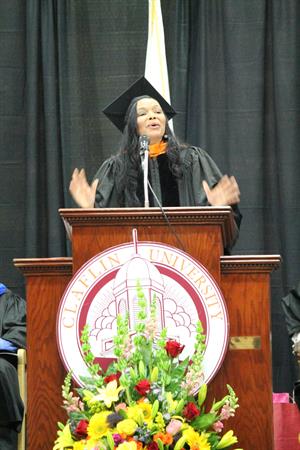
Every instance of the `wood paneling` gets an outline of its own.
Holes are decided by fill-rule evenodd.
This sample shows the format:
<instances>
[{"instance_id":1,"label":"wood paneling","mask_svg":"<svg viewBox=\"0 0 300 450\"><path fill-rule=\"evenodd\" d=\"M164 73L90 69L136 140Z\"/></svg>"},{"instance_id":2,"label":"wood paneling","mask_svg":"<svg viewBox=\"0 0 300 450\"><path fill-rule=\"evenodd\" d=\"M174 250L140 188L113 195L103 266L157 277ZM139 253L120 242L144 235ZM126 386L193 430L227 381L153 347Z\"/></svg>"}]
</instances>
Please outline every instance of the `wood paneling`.
<instances>
[{"instance_id":1,"label":"wood paneling","mask_svg":"<svg viewBox=\"0 0 300 450\"><path fill-rule=\"evenodd\" d=\"M273 450L272 380L270 334L270 273L279 266L280 260L278 255L223 256L223 245L230 245L234 237L234 224L230 208L173 208L168 210L168 218L172 228L166 223L159 209L153 208L148 210L142 209L121 210L61 210L60 213L68 227L72 226L72 244L73 258L60 258L15 260L15 264L26 276L28 312L28 416L27 424L28 450L51 449L56 435L56 422L63 419L61 388L65 373L57 351L56 338L56 314L60 300L67 285L75 271L96 254L110 247L132 241L132 228L138 229L138 239L160 242L183 249L203 264L215 278L223 292L229 313L231 338L247 338L248 348L228 349L222 366L210 385L210 400L221 397L227 393L225 384L230 383L239 397L240 406L235 418L228 422L228 427L233 428L239 439L238 446L247 450ZM254 337L258 345L248 347Z\"/></svg>"},{"instance_id":2,"label":"wood paneling","mask_svg":"<svg viewBox=\"0 0 300 450\"><path fill-rule=\"evenodd\" d=\"M59 303L66 286L72 275L72 260L68 258L53 258L49 259L15 259L14 263L24 274L26 278L27 316L27 440L26 448L31 450L44 449L53 449L53 443L57 435L57 421L63 421L66 417L61 407L62 403L61 387L66 373L59 356L56 341L56 316Z\"/></svg>"}]
</instances>

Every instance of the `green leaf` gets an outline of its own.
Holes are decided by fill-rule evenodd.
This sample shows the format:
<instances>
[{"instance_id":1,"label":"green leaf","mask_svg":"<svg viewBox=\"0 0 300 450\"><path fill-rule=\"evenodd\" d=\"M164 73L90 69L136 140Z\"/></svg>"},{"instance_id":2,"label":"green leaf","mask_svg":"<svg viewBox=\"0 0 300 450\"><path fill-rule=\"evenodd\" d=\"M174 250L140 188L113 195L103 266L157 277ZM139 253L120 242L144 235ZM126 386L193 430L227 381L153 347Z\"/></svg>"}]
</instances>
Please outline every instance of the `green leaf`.
<instances>
[{"instance_id":1,"label":"green leaf","mask_svg":"<svg viewBox=\"0 0 300 450\"><path fill-rule=\"evenodd\" d=\"M63 423L59 422L57 422L57 424L60 430L63 430L65 426Z\"/></svg>"},{"instance_id":2,"label":"green leaf","mask_svg":"<svg viewBox=\"0 0 300 450\"><path fill-rule=\"evenodd\" d=\"M186 400L182 399L178 402L175 412L175 414L180 414L184 406L185 402L185 401Z\"/></svg>"},{"instance_id":3,"label":"green leaf","mask_svg":"<svg viewBox=\"0 0 300 450\"><path fill-rule=\"evenodd\" d=\"M156 399L153 404L152 408L152 412L151 416L153 420L154 419L158 411L159 407L159 401Z\"/></svg>"},{"instance_id":4,"label":"green leaf","mask_svg":"<svg viewBox=\"0 0 300 450\"><path fill-rule=\"evenodd\" d=\"M211 411L218 411L225 403L228 399L228 396L225 396L223 399L213 404L211 408Z\"/></svg>"},{"instance_id":5,"label":"green leaf","mask_svg":"<svg viewBox=\"0 0 300 450\"><path fill-rule=\"evenodd\" d=\"M136 375L135 371L131 366L130 369L130 376L134 381L136 379Z\"/></svg>"},{"instance_id":6,"label":"green leaf","mask_svg":"<svg viewBox=\"0 0 300 450\"><path fill-rule=\"evenodd\" d=\"M162 441L158 438L156 441L158 445L159 449L160 450L164 450L164 446Z\"/></svg>"},{"instance_id":7,"label":"green leaf","mask_svg":"<svg viewBox=\"0 0 300 450\"><path fill-rule=\"evenodd\" d=\"M144 364L142 360L140 360L139 363L139 373L142 378L145 378L146 375L145 368Z\"/></svg>"},{"instance_id":8,"label":"green leaf","mask_svg":"<svg viewBox=\"0 0 300 450\"><path fill-rule=\"evenodd\" d=\"M155 366L152 371L151 373L150 380L152 382L156 382L158 379L158 375L159 371L157 366Z\"/></svg>"},{"instance_id":9,"label":"green leaf","mask_svg":"<svg viewBox=\"0 0 300 450\"><path fill-rule=\"evenodd\" d=\"M187 437L183 436L176 442L175 448L174 446L174 450L181 450L184 446L186 442L186 438Z\"/></svg>"},{"instance_id":10,"label":"green leaf","mask_svg":"<svg viewBox=\"0 0 300 450\"><path fill-rule=\"evenodd\" d=\"M206 398L207 392L207 386L204 382L204 384L202 384L199 390L198 395L198 400L197 402L199 407L201 407L203 404Z\"/></svg>"},{"instance_id":11,"label":"green leaf","mask_svg":"<svg viewBox=\"0 0 300 450\"><path fill-rule=\"evenodd\" d=\"M106 434L107 440L110 450L114 450L115 445L114 440L111 433L108 431Z\"/></svg>"},{"instance_id":12,"label":"green leaf","mask_svg":"<svg viewBox=\"0 0 300 450\"><path fill-rule=\"evenodd\" d=\"M126 411L123 409L119 409L118 411L118 415L120 415L123 419L127 419L128 417Z\"/></svg>"},{"instance_id":13,"label":"green leaf","mask_svg":"<svg viewBox=\"0 0 300 450\"><path fill-rule=\"evenodd\" d=\"M200 431L207 429L215 423L216 419L216 415L213 413L210 413L206 414L199 416L191 422L191 426L197 430Z\"/></svg>"}]
</instances>

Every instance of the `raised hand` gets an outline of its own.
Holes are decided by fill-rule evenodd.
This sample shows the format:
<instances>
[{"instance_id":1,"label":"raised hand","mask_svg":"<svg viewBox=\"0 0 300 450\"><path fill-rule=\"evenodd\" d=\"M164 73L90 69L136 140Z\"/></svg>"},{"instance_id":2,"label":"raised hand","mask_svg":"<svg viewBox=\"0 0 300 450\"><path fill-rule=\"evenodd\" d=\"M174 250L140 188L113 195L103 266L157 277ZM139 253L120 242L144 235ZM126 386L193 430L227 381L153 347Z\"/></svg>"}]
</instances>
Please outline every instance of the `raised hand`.
<instances>
[{"instance_id":1,"label":"raised hand","mask_svg":"<svg viewBox=\"0 0 300 450\"><path fill-rule=\"evenodd\" d=\"M73 173L72 176L69 187L69 190L73 198L77 205L83 208L93 208L94 206L96 191L99 180L97 179L94 180L91 185L89 185L86 176L84 169L79 170L76 168Z\"/></svg>"},{"instance_id":2,"label":"raised hand","mask_svg":"<svg viewBox=\"0 0 300 450\"><path fill-rule=\"evenodd\" d=\"M217 185L210 189L208 183L204 180L202 184L208 200L209 204L213 206L223 206L235 204L239 203L240 199L240 193L238 185L234 176L229 177L225 174L220 180Z\"/></svg>"}]
</instances>

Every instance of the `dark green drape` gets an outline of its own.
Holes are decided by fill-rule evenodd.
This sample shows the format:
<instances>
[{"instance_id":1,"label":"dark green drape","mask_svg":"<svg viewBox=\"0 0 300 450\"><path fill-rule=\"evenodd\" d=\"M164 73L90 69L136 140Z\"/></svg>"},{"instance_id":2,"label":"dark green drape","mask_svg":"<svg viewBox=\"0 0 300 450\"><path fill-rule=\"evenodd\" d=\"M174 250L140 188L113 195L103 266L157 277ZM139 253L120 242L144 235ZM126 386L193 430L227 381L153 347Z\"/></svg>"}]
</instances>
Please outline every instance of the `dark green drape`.
<instances>
[{"instance_id":1,"label":"dark green drape","mask_svg":"<svg viewBox=\"0 0 300 450\"><path fill-rule=\"evenodd\" d=\"M26 44L27 55L27 84L26 88L27 104L26 118L27 122L26 165L27 187L26 192L26 241L26 255L52 256L64 252L64 237L57 212L58 205L64 203L63 197L62 156L60 96L59 76L60 66L60 33L58 33L59 21L57 6L52 2L27 2L26 26L27 34Z\"/></svg>"},{"instance_id":2,"label":"dark green drape","mask_svg":"<svg viewBox=\"0 0 300 450\"><path fill-rule=\"evenodd\" d=\"M280 253L283 257L282 268L272 275L272 310L274 391L291 390L295 369L280 302L281 297L299 280L300 238L298 227L300 209L298 195L300 191L299 171L300 49L300 2L296 0L161 0L164 22L172 102L179 113L174 122L176 133L181 139L203 147L211 154L223 172L235 175L241 188L241 209L244 217L239 240L234 250L238 254ZM144 72L147 31L147 0L27 0L24 20L12 40L21 35L25 44L18 68L26 73L26 85L23 78L14 78L14 85L9 86L11 97L5 97L4 111L11 104L19 105L20 92L26 95L26 109L18 108L22 118L26 117L22 141L19 133L7 140L9 149L1 161L4 173L11 154L23 157L24 171L13 173L15 189L6 189L5 203L10 198L10 205L20 203L18 224L10 217L11 229L24 226L26 238L22 248L20 234L18 251L12 246L7 250L4 263L9 266L9 255L37 257L64 255L67 250L64 230L57 212L58 208L73 206L68 191L70 177L74 167L85 167L90 180L102 161L118 147L119 134L101 113L102 109L124 89ZM19 25L24 2L13 0L14 9L4 6L11 2L0 3L0 28L5 29L3 17ZM23 128L18 117L10 121L19 131ZM8 241L8 225L1 230L2 240ZM5 130L0 127L0 137L4 140ZM12 275L5 282L9 285Z\"/></svg>"},{"instance_id":3,"label":"dark green drape","mask_svg":"<svg viewBox=\"0 0 300 450\"><path fill-rule=\"evenodd\" d=\"M272 275L272 327L274 390L281 391L291 388L293 379L297 376L280 301L289 288L299 280L300 242L299 224L300 206L298 198L300 187L298 173L300 165L300 153L297 149L300 141L299 117L300 113L300 28L300 3L293 0L253 0L249 2L242 0L176 2L175 11L171 2L162 2L165 10L165 26L173 105L180 111L175 124L185 140L201 146L207 150L225 173L234 174L238 180L242 194L241 207L244 216L239 240L234 250L236 254L281 254L283 258L282 268ZM171 46L175 39L176 46Z\"/></svg>"},{"instance_id":4,"label":"dark green drape","mask_svg":"<svg viewBox=\"0 0 300 450\"><path fill-rule=\"evenodd\" d=\"M25 140L26 134L24 105L25 79L25 4L20 0L12 0L11 2L0 2L0 181L0 280L8 282L12 289L21 292L23 288L23 276L17 272L12 263L12 257L24 257L24 217L25 205L23 192L25 187L24 167L25 161Z\"/></svg>"},{"instance_id":5,"label":"dark green drape","mask_svg":"<svg viewBox=\"0 0 300 450\"><path fill-rule=\"evenodd\" d=\"M72 171L76 166L85 167L91 177L102 159L110 153L117 142L115 130L110 130L102 115L101 111L116 93L118 89L124 88L144 70L147 15L146 3L133 2L129 12L126 2L89 1L85 2L43 0L28 0L26 20L27 40L27 132L26 159L27 163L26 230L26 255L55 256L66 252L65 233L57 211L59 207L66 206L71 204L67 189Z\"/></svg>"}]
</instances>

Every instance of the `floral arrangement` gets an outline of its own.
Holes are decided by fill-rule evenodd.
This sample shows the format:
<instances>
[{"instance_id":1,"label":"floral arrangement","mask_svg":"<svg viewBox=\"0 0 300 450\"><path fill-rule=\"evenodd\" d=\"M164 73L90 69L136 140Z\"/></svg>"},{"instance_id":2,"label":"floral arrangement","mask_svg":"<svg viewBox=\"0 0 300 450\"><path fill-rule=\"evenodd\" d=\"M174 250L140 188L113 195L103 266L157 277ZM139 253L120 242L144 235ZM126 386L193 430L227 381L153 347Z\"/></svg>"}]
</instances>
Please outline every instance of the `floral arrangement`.
<instances>
[{"instance_id":1,"label":"floral arrangement","mask_svg":"<svg viewBox=\"0 0 300 450\"><path fill-rule=\"evenodd\" d=\"M67 424L58 423L58 436L54 444L53 450L73 449L78 450L203 450L231 448L238 440L231 430L222 435L224 421L233 416L238 405L238 399L231 387L227 384L228 394L219 401L214 401L208 408L205 404L207 392L207 385L202 383L202 364L205 347L202 326L198 322L194 354L191 361L188 357L181 361L180 356L184 346L175 340L169 340L165 329L158 333L156 327L156 301L152 299L149 318L146 313L146 302L142 289L138 285L137 290L139 304L138 323L134 333L129 333L128 317L117 316L117 334L114 340L114 351L116 359L104 373L99 364L95 364L89 341L89 330L87 326L83 329L81 340L84 357L90 376L82 378L84 387L71 391L71 383L72 373L68 374L62 387L63 407L68 413Z\"/></svg>"}]
</instances>

